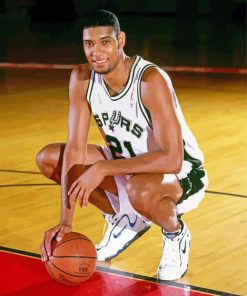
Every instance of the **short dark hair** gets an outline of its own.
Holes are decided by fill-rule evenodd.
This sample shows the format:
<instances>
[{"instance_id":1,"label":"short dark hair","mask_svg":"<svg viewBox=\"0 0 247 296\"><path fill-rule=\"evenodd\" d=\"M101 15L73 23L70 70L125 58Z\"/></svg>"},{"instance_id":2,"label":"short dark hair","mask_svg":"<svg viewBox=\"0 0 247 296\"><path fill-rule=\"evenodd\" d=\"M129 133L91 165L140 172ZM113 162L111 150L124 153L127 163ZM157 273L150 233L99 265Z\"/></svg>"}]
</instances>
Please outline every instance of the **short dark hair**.
<instances>
[{"instance_id":1,"label":"short dark hair","mask_svg":"<svg viewBox=\"0 0 247 296\"><path fill-rule=\"evenodd\" d=\"M93 12L88 16L83 25L83 30L87 28L93 27L104 26L109 26L113 27L116 33L118 33L121 31L119 21L116 15L113 13L109 11L105 10L95 10L97 11Z\"/></svg>"}]
</instances>

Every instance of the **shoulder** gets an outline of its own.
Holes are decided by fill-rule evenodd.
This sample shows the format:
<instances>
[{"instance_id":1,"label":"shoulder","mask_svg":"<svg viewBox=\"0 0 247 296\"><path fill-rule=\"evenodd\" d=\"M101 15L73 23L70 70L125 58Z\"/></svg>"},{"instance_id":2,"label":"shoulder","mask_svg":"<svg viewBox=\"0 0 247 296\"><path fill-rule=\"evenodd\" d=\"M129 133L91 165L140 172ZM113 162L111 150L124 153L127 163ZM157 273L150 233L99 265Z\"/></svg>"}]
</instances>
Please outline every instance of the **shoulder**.
<instances>
[{"instance_id":1,"label":"shoulder","mask_svg":"<svg viewBox=\"0 0 247 296\"><path fill-rule=\"evenodd\" d=\"M90 64L86 63L88 64L80 64L74 67L71 73L71 78L75 79L75 80L83 82L84 81L88 81L90 79L91 73L91 68Z\"/></svg>"},{"instance_id":2,"label":"shoulder","mask_svg":"<svg viewBox=\"0 0 247 296\"><path fill-rule=\"evenodd\" d=\"M82 99L86 99L86 95L90 78L91 74L91 68L89 64L80 64L76 66L75 66L71 73L70 81L69 86L70 101L73 102L82 102Z\"/></svg>"},{"instance_id":3,"label":"shoulder","mask_svg":"<svg viewBox=\"0 0 247 296\"><path fill-rule=\"evenodd\" d=\"M160 68L156 66L157 67L151 67L146 70L143 75L141 81L141 98L143 102L145 107L150 110L156 108L161 105L165 104L169 104L174 99L172 99L174 91L171 80L166 72Z\"/></svg>"},{"instance_id":4,"label":"shoulder","mask_svg":"<svg viewBox=\"0 0 247 296\"><path fill-rule=\"evenodd\" d=\"M148 84L155 85L155 86L160 85L160 84L165 85L170 88L171 86L172 88L172 83L170 78L168 74L163 70L159 67L154 65L145 70L145 71L142 76L141 80L144 84Z\"/></svg>"}]
</instances>

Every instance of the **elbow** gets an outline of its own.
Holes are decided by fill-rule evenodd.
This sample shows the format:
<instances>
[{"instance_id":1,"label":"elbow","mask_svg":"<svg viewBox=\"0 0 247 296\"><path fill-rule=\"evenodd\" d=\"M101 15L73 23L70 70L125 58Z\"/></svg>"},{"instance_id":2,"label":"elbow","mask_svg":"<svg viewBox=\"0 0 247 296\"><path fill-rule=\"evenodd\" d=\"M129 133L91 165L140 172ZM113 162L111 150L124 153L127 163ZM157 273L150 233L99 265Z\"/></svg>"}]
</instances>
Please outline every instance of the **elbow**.
<instances>
[{"instance_id":1,"label":"elbow","mask_svg":"<svg viewBox=\"0 0 247 296\"><path fill-rule=\"evenodd\" d=\"M181 171L183 162L183 155L179 153L174 153L168 158L169 160L167 164L167 156L165 161L166 165L165 165L162 167L166 169L161 173L166 174L177 174Z\"/></svg>"},{"instance_id":2,"label":"elbow","mask_svg":"<svg viewBox=\"0 0 247 296\"><path fill-rule=\"evenodd\" d=\"M181 171L182 167L182 158L181 160L177 159L177 160L173 162L172 169L171 173L173 174L177 174Z\"/></svg>"}]
</instances>

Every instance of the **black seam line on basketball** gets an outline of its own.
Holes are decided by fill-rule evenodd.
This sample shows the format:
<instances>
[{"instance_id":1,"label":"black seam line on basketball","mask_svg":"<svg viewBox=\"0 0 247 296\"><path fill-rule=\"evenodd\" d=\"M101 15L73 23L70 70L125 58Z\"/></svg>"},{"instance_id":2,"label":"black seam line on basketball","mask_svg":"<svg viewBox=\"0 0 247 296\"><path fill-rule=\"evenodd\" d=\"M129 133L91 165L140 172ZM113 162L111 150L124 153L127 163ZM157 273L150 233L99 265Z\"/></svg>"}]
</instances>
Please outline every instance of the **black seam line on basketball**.
<instances>
[{"instance_id":1,"label":"black seam line on basketball","mask_svg":"<svg viewBox=\"0 0 247 296\"><path fill-rule=\"evenodd\" d=\"M14 173L29 174L36 174L40 175L42 174L41 172L29 171L16 170L4 169L0 169L0 172L5 172Z\"/></svg>"},{"instance_id":2,"label":"black seam line on basketball","mask_svg":"<svg viewBox=\"0 0 247 296\"><path fill-rule=\"evenodd\" d=\"M229 292L219 291L215 290L186 284L180 283L173 281L163 281L159 280L155 277L150 277L142 275L117 270L111 269L105 267L97 266L95 270L113 274L127 277L142 280L166 286L171 286L180 288L185 289L189 289L193 291L199 291L215 295L228 296L242 296L238 294L227 293Z\"/></svg>"},{"instance_id":3,"label":"black seam line on basketball","mask_svg":"<svg viewBox=\"0 0 247 296\"><path fill-rule=\"evenodd\" d=\"M64 271L64 270L61 269L56 266L53 262L49 260L49 263L53 265L53 267L54 267L58 270L64 273L65 274L78 278L81 278L88 277L88 275L82 276L84 275L78 276L80 275L74 275Z\"/></svg>"},{"instance_id":4,"label":"black seam line on basketball","mask_svg":"<svg viewBox=\"0 0 247 296\"><path fill-rule=\"evenodd\" d=\"M53 279L56 280L56 278L53 273L51 267L50 269L50 264L49 263L45 265L48 267L48 268L51 274Z\"/></svg>"},{"instance_id":5,"label":"black seam line on basketball","mask_svg":"<svg viewBox=\"0 0 247 296\"><path fill-rule=\"evenodd\" d=\"M157 278L153 277L149 277L147 276L130 273L107 268L106 267L96 266L96 270L104 272L123 276L147 281L155 283L162 285L177 287L182 288L187 288L193 291L199 291L212 294L224 296L240 296L242 295L229 293L201 287L190 285L188 285L176 282L170 281L158 281ZM3 250L13 253L19 254L22 255L27 255L31 257L41 258L39 257L42 257L38 254L20 250L6 247L0 246L0 251Z\"/></svg>"},{"instance_id":6,"label":"black seam line on basketball","mask_svg":"<svg viewBox=\"0 0 247 296\"><path fill-rule=\"evenodd\" d=\"M55 275L53 273L51 268L50 267L49 260L46 265L47 268L49 268L49 272L50 272L53 279L54 281L55 279L55 281L60 283L61 281L55 277ZM71 281L68 280L68 282L72 283L71 282Z\"/></svg>"},{"instance_id":7,"label":"black seam line on basketball","mask_svg":"<svg viewBox=\"0 0 247 296\"><path fill-rule=\"evenodd\" d=\"M61 243L55 246L54 250L53 251L59 247L59 246L63 245L63 244L68 242L72 240L85 240L90 242L90 240L86 238L73 238L69 239L65 241L64 241Z\"/></svg>"},{"instance_id":8,"label":"black seam line on basketball","mask_svg":"<svg viewBox=\"0 0 247 296\"><path fill-rule=\"evenodd\" d=\"M97 259L97 257L93 256L81 256L77 255L79 256L75 255L62 256L58 256L52 255L52 257L57 258L84 258L93 259Z\"/></svg>"}]
</instances>

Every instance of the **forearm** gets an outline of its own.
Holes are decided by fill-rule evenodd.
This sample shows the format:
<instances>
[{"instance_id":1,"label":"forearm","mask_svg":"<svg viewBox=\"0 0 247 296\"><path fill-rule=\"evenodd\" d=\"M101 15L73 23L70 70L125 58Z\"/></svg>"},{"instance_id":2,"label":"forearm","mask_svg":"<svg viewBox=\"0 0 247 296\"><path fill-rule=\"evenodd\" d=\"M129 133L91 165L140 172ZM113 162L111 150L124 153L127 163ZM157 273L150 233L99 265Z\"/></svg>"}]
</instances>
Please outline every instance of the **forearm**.
<instances>
[{"instance_id":1,"label":"forearm","mask_svg":"<svg viewBox=\"0 0 247 296\"><path fill-rule=\"evenodd\" d=\"M74 215L75 203L74 203L70 201L69 200L68 192L73 182L83 173L84 167L84 157L78 157L78 153L75 151L68 153L65 151L64 155L62 172L61 181L61 209L60 224L68 225L72 225Z\"/></svg>"},{"instance_id":2,"label":"forearm","mask_svg":"<svg viewBox=\"0 0 247 296\"><path fill-rule=\"evenodd\" d=\"M162 174L168 174L177 173L180 171L182 163L182 155L174 153L175 154L170 155L160 150L156 151L148 152L138 156L131 158L124 159L110 160L99 161L97 164L102 171L105 177L106 176L122 175L131 174L145 173Z\"/></svg>"},{"instance_id":3,"label":"forearm","mask_svg":"<svg viewBox=\"0 0 247 296\"><path fill-rule=\"evenodd\" d=\"M67 177L63 177L65 178L62 178L61 187L61 207L60 224L61 224L69 226L72 226L74 214L74 210L75 206L72 202L71 206L68 206L68 198L69 198L67 193L69 189L69 187L67 183Z\"/></svg>"}]
</instances>

